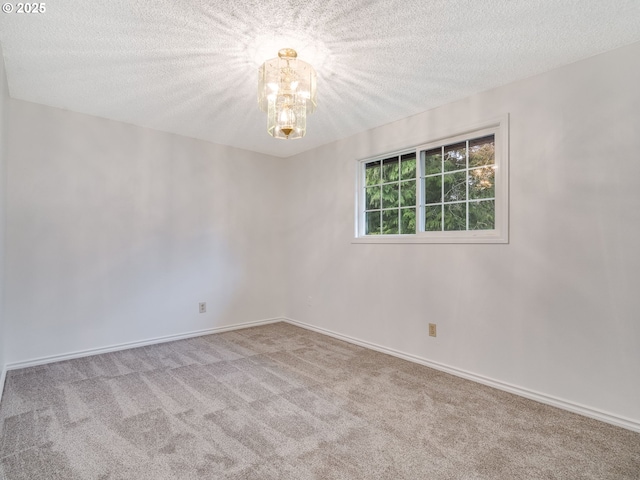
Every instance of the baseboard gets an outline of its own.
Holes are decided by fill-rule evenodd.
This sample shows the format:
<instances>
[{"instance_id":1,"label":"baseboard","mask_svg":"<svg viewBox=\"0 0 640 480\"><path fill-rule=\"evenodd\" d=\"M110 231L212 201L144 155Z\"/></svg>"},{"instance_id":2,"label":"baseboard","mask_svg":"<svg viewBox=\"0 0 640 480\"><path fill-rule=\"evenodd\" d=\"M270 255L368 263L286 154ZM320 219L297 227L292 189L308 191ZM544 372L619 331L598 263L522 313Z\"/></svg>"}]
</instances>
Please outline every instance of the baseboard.
<instances>
[{"instance_id":1,"label":"baseboard","mask_svg":"<svg viewBox=\"0 0 640 480\"><path fill-rule=\"evenodd\" d=\"M274 323L283 321L283 318L278 317L225 326L218 327L178 334L159 337L138 341L125 343L62 354L43 357L23 361L7 363L2 378L4 382L5 371L13 370L67 360L101 354L128 349L195 337L235 330ZM2 389L0 386L0 394Z\"/></svg>"},{"instance_id":2,"label":"baseboard","mask_svg":"<svg viewBox=\"0 0 640 480\"><path fill-rule=\"evenodd\" d=\"M406 353L319 327L285 317L282 321L297 326L333 337L340 340L374 350L413 362L488 386L565 410L598 420L636 432L640 432L640 422L552 396L514 385L426 359L421 357Z\"/></svg>"},{"instance_id":3,"label":"baseboard","mask_svg":"<svg viewBox=\"0 0 640 480\"><path fill-rule=\"evenodd\" d=\"M2 396L4 388L7 370L6 364L5 366L4 364L0 370L0 401L2 398Z\"/></svg>"}]
</instances>

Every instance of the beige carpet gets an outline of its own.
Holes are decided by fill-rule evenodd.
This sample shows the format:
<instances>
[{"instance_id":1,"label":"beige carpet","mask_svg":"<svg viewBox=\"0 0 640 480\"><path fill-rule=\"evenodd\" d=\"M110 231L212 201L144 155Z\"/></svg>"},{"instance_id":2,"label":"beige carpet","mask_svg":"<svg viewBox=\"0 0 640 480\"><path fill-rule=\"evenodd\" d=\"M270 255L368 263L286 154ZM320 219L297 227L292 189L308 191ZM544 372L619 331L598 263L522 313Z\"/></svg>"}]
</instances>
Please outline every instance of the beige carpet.
<instances>
[{"instance_id":1,"label":"beige carpet","mask_svg":"<svg viewBox=\"0 0 640 480\"><path fill-rule=\"evenodd\" d=\"M0 408L0 470L7 480L234 479L276 480L301 479L640 479L640 434L621 429L282 323L95 356L9 372Z\"/></svg>"}]
</instances>

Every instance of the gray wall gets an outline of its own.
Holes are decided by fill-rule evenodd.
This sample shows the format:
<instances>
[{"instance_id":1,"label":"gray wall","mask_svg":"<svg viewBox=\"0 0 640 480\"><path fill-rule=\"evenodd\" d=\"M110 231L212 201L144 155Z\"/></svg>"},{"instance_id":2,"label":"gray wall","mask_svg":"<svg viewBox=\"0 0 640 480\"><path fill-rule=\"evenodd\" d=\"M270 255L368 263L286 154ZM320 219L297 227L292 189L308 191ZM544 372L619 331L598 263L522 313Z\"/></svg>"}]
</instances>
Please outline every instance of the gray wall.
<instances>
[{"instance_id":1,"label":"gray wall","mask_svg":"<svg viewBox=\"0 0 640 480\"><path fill-rule=\"evenodd\" d=\"M5 349L6 337L5 332L4 295L5 277L4 273L5 253L4 243L5 233L5 196L6 192L5 183L5 170L7 150L7 129L8 89L5 72L5 66L1 43L0 46L0 396L4 387L5 364Z\"/></svg>"},{"instance_id":2,"label":"gray wall","mask_svg":"<svg viewBox=\"0 0 640 480\"><path fill-rule=\"evenodd\" d=\"M300 155L291 160L288 180L287 317L316 327L412 355L503 384L640 422L640 294L640 195L637 183L640 176L640 44L636 44L492 90ZM505 245L353 244L356 160L425 142L436 132L474 124L509 112L510 118L510 243ZM438 337L428 337L428 322L437 323Z\"/></svg>"},{"instance_id":3,"label":"gray wall","mask_svg":"<svg viewBox=\"0 0 640 480\"><path fill-rule=\"evenodd\" d=\"M283 314L281 195L279 184L285 160L13 99L10 103L10 138L7 174L6 265L6 337L11 339L5 357L11 363L248 322L278 317ZM207 302L207 313L198 313L198 302Z\"/></svg>"}]
</instances>

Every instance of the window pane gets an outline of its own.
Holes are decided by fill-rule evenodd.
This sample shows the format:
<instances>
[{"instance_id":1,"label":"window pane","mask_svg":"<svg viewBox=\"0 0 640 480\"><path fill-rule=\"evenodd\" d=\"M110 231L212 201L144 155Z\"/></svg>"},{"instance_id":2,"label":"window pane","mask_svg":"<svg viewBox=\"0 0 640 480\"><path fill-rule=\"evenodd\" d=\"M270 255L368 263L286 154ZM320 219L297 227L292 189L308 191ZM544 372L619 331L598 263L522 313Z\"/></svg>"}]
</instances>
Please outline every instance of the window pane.
<instances>
[{"instance_id":1,"label":"window pane","mask_svg":"<svg viewBox=\"0 0 640 480\"><path fill-rule=\"evenodd\" d=\"M365 185L369 186L370 185L376 185L381 183L381 174L380 161L376 161L374 162L370 162L365 164Z\"/></svg>"},{"instance_id":2,"label":"window pane","mask_svg":"<svg viewBox=\"0 0 640 480\"><path fill-rule=\"evenodd\" d=\"M416 208L405 208L400 210L400 234L416 234Z\"/></svg>"},{"instance_id":3,"label":"window pane","mask_svg":"<svg viewBox=\"0 0 640 480\"><path fill-rule=\"evenodd\" d=\"M381 211L375 211L373 212L366 212L365 225L367 235L377 235L381 233Z\"/></svg>"},{"instance_id":4,"label":"window pane","mask_svg":"<svg viewBox=\"0 0 640 480\"><path fill-rule=\"evenodd\" d=\"M478 166L491 165L495 163L495 150L494 135L489 136L469 141L469 166L474 167Z\"/></svg>"},{"instance_id":5,"label":"window pane","mask_svg":"<svg viewBox=\"0 0 640 480\"><path fill-rule=\"evenodd\" d=\"M382 161L382 179L383 183L389 182L398 181L399 177L399 162L398 157L393 157Z\"/></svg>"},{"instance_id":6,"label":"window pane","mask_svg":"<svg viewBox=\"0 0 640 480\"><path fill-rule=\"evenodd\" d=\"M401 174L401 180L405 180L414 179L416 175L416 157L414 152L410 154L406 154L401 157L401 168L400 166Z\"/></svg>"},{"instance_id":7,"label":"window pane","mask_svg":"<svg viewBox=\"0 0 640 480\"><path fill-rule=\"evenodd\" d=\"M425 206L425 231L442 231L442 205L436 205L434 206Z\"/></svg>"},{"instance_id":8,"label":"window pane","mask_svg":"<svg viewBox=\"0 0 640 480\"><path fill-rule=\"evenodd\" d=\"M399 206L399 184L395 183L395 184L382 185L382 208L390 208Z\"/></svg>"},{"instance_id":9,"label":"window pane","mask_svg":"<svg viewBox=\"0 0 640 480\"><path fill-rule=\"evenodd\" d=\"M472 202L469 203L469 230L491 230L495 228L495 200L486 200L488 201Z\"/></svg>"},{"instance_id":10,"label":"window pane","mask_svg":"<svg viewBox=\"0 0 640 480\"><path fill-rule=\"evenodd\" d=\"M441 148L421 152L424 162L424 170L421 174L425 175L441 173L442 169L442 163Z\"/></svg>"},{"instance_id":11,"label":"window pane","mask_svg":"<svg viewBox=\"0 0 640 480\"><path fill-rule=\"evenodd\" d=\"M416 205L416 183L414 179L409 181L405 181L400 183L400 206L409 206Z\"/></svg>"},{"instance_id":12,"label":"window pane","mask_svg":"<svg viewBox=\"0 0 640 480\"><path fill-rule=\"evenodd\" d=\"M444 204L444 230L449 231L453 231L466 230L466 203L458 203L454 204Z\"/></svg>"},{"instance_id":13,"label":"window pane","mask_svg":"<svg viewBox=\"0 0 640 480\"><path fill-rule=\"evenodd\" d=\"M492 198L495 197L495 169L490 165L489 167L484 167L473 169L469 171L469 193L470 199Z\"/></svg>"},{"instance_id":14,"label":"window pane","mask_svg":"<svg viewBox=\"0 0 640 480\"><path fill-rule=\"evenodd\" d=\"M466 168L466 142L462 142L457 144L451 145L444 148L444 171L450 171L464 169Z\"/></svg>"},{"instance_id":15,"label":"window pane","mask_svg":"<svg viewBox=\"0 0 640 480\"><path fill-rule=\"evenodd\" d=\"M398 222L399 210L397 209L390 210L382 210L382 234L399 234Z\"/></svg>"},{"instance_id":16,"label":"window pane","mask_svg":"<svg viewBox=\"0 0 640 480\"><path fill-rule=\"evenodd\" d=\"M446 174L443 176L444 186L444 201L446 202L461 201L466 199L466 172L463 171L450 174Z\"/></svg>"},{"instance_id":17,"label":"window pane","mask_svg":"<svg viewBox=\"0 0 640 480\"><path fill-rule=\"evenodd\" d=\"M365 209L369 210L374 209L380 209L381 189L380 185L373 187L369 187L365 188Z\"/></svg>"},{"instance_id":18,"label":"window pane","mask_svg":"<svg viewBox=\"0 0 640 480\"><path fill-rule=\"evenodd\" d=\"M442 176L438 175L431 177L426 177L424 180L425 204L440 203L442 200Z\"/></svg>"}]
</instances>

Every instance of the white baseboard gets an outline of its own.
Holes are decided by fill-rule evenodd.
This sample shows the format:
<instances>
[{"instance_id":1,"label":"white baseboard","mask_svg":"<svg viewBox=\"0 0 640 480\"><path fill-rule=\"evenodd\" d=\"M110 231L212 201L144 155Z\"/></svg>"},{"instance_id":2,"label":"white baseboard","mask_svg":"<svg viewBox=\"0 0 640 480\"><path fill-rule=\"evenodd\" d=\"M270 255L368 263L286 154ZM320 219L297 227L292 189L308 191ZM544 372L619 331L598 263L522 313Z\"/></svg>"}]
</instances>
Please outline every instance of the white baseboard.
<instances>
[{"instance_id":1,"label":"white baseboard","mask_svg":"<svg viewBox=\"0 0 640 480\"><path fill-rule=\"evenodd\" d=\"M21 361L8 363L5 368L6 371L41 365L77 358L85 357L117 351L139 347L162 343L201 336L269 324L283 321L283 318L278 317L225 326L218 327L184 333L159 337L138 341L125 343L62 354L43 357ZM3 381L5 372L3 369Z\"/></svg>"},{"instance_id":2,"label":"white baseboard","mask_svg":"<svg viewBox=\"0 0 640 480\"><path fill-rule=\"evenodd\" d=\"M285 317L283 320L287 323L320 333L357 345L397 357L485 385L565 410L598 420L633 431L640 432L640 422L576 403L497 380L443 364L366 341L318 327Z\"/></svg>"},{"instance_id":3,"label":"white baseboard","mask_svg":"<svg viewBox=\"0 0 640 480\"><path fill-rule=\"evenodd\" d=\"M0 401L2 398L2 396L4 388L7 370L6 364L5 366L4 364L0 370Z\"/></svg>"}]
</instances>

